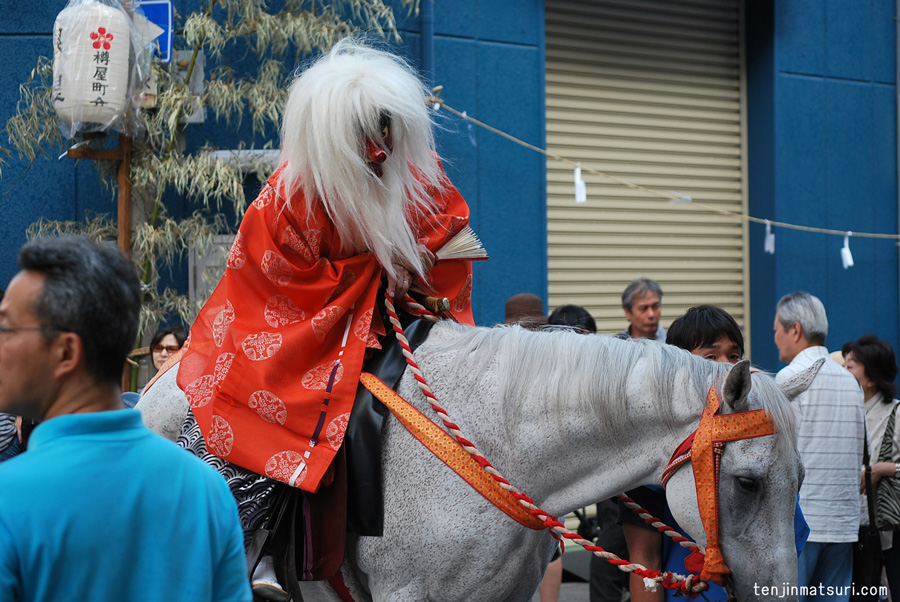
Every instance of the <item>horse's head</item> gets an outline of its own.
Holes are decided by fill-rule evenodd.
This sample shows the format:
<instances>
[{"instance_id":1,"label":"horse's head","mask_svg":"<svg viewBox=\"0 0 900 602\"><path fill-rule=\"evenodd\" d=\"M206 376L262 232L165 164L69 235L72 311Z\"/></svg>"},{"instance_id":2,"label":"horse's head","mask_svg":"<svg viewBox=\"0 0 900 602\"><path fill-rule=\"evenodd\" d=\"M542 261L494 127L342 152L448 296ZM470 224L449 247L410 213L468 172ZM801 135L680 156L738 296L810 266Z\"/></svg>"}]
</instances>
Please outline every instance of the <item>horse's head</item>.
<instances>
[{"instance_id":1,"label":"horse's head","mask_svg":"<svg viewBox=\"0 0 900 602\"><path fill-rule=\"evenodd\" d=\"M774 435L739 439L725 443L717 479L702 474L695 480L696 466L679 468L667 483L667 495L675 520L705 548L713 537L705 530L698 504L698 495L710 497L713 482L717 488L718 541L724 562L731 573L725 581L731 594L741 601L778 599L797 600L796 590L784 588L797 585L797 558L794 533L794 512L803 472L797 448L795 418L788 401L807 388L822 365L817 364L779 387L770 376L760 373L751 374L749 362L743 361L730 370L721 388L719 415L765 409L776 431ZM696 485L698 481L702 483L699 492Z\"/></svg>"}]
</instances>

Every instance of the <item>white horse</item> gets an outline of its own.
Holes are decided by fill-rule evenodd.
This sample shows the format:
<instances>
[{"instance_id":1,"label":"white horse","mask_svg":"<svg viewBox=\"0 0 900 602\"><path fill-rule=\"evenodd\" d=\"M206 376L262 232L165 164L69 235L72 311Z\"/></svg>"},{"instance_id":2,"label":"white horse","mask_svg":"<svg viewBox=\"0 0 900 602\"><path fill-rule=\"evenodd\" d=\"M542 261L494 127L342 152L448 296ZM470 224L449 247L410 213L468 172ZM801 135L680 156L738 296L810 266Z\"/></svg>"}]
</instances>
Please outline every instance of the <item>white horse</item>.
<instances>
[{"instance_id":1,"label":"white horse","mask_svg":"<svg viewBox=\"0 0 900 602\"><path fill-rule=\"evenodd\" d=\"M796 448L796 427L788 399L804 391L816 372L799 375L781 388L765 373L750 374L746 362L734 369L652 341L633 341L561 331L533 332L516 327L470 328L441 322L414 355L437 398L463 432L510 482L533 498L539 508L559 516L639 485L657 483L675 448L697 428L710 385L719 392L723 414L761 408L769 411L778 434L726 443L719 481L719 540L738 601L770 600L753 586L796 584L797 568L792 517L803 471ZM480 602L527 601L533 595L557 544L546 531L533 531L513 521L463 481L391 417L383 432L384 537L348 537L342 573L355 600L387 602L452 601ZM152 429L175 432L188 407L169 373L151 388L139 405ZM676 519L703 548L706 538L699 515L692 470L680 468L667 484L667 497ZM437 418L408 369L396 391L427 415ZM339 601L326 583L306 583L305 600Z\"/></svg>"}]
</instances>

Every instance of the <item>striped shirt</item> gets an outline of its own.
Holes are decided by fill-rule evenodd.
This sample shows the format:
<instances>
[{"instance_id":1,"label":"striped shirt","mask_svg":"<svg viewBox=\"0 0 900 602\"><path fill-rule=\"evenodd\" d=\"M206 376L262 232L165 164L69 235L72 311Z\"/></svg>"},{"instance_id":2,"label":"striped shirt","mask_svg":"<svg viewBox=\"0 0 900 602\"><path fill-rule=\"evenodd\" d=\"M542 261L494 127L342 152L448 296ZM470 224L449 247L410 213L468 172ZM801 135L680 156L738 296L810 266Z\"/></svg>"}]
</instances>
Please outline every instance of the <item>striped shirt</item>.
<instances>
[{"instance_id":1,"label":"striped shirt","mask_svg":"<svg viewBox=\"0 0 900 602\"><path fill-rule=\"evenodd\" d=\"M15 425L16 416L14 415L0 412L0 452L4 451L10 446L17 435L17 431Z\"/></svg>"},{"instance_id":2,"label":"striped shirt","mask_svg":"<svg viewBox=\"0 0 900 602\"><path fill-rule=\"evenodd\" d=\"M810 366L820 358L826 358L825 363L808 389L794 400L799 419L798 447L806 472L800 492L800 505L811 531L808 541L830 543L855 542L858 536L860 497L859 489L865 418L862 391L854 376L830 358L828 350L821 345L803 349L790 363L777 374L776 381L781 383Z\"/></svg>"}]
</instances>

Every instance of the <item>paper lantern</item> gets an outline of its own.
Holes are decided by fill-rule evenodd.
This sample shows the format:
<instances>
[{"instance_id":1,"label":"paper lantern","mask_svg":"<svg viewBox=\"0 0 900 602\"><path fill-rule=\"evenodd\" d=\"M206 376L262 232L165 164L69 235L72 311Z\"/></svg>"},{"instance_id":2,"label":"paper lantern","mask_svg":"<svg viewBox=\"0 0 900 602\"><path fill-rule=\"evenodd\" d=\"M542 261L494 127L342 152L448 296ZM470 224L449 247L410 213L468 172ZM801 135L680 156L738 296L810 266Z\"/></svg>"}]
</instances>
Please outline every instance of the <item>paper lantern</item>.
<instances>
[{"instance_id":1,"label":"paper lantern","mask_svg":"<svg viewBox=\"0 0 900 602\"><path fill-rule=\"evenodd\" d=\"M54 25L53 102L56 112L64 124L69 126L69 135L81 130L96 130L114 124L125 112L130 98L129 79L131 46L129 17L123 10L97 2L73 4L59 13Z\"/></svg>"}]
</instances>

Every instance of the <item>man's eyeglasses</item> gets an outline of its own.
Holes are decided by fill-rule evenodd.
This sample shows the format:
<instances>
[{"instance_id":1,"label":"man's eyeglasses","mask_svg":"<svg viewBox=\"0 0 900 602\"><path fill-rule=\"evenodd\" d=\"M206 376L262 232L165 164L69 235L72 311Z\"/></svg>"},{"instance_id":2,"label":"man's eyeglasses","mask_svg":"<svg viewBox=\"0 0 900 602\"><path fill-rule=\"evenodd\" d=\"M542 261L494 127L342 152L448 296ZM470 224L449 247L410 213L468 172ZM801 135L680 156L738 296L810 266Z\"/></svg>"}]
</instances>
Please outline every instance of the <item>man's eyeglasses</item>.
<instances>
[{"instance_id":1,"label":"man's eyeglasses","mask_svg":"<svg viewBox=\"0 0 900 602\"><path fill-rule=\"evenodd\" d=\"M176 345L155 345L152 350L155 353L160 353L165 350L172 354L178 351L180 347Z\"/></svg>"},{"instance_id":2,"label":"man's eyeglasses","mask_svg":"<svg viewBox=\"0 0 900 602\"><path fill-rule=\"evenodd\" d=\"M30 330L47 331L66 332L66 329L54 326L0 326L0 336L19 331L26 331Z\"/></svg>"}]
</instances>

